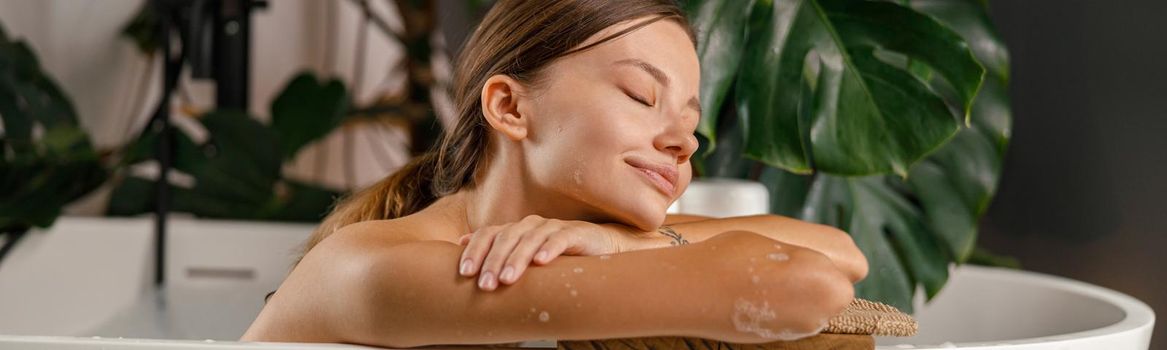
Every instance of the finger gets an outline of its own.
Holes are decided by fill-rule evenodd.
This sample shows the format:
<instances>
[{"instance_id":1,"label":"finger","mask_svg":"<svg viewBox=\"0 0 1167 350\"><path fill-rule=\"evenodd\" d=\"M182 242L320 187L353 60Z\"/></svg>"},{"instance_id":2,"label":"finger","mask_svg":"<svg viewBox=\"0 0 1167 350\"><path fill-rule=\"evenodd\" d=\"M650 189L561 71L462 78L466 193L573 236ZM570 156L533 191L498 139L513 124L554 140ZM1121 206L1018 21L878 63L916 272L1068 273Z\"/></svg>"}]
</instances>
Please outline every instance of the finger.
<instances>
[{"instance_id":1,"label":"finger","mask_svg":"<svg viewBox=\"0 0 1167 350\"><path fill-rule=\"evenodd\" d=\"M470 239L471 238L473 234L464 234L466 235L462 235L459 239L459 245L464 245L468 243L469 243Z\"/></svg>"},{"instance_id":2,"label":"finger","mask_svg":"<svg viewBox=\"0 0 1167 350\"><path fill-rule=\"evenodd\" d=\"M469 236L467 245L462 254L459 264L459 274L469 277L477 274L482 261L481 257L485 255L487 250L490 249L494 236L501 227L495 226L490 226L481 228Z\"/></svg>"},{"instance_id":3,"label":"finger","mask_svg":"<svg viewBox=\"0 0 1167 350\"><path fill-rule=\"evenodd\" d=\"M535 253L533 261L541 266L549 263L562 254L571 246L573 241L571 233L564 231L549 236L543 246Z\"/></svg>"},{"instance_id":4,"label":"finger","mask_svg":"<svg viewBox=\"0 0 1167 350\"><path fill-rule=\"evenodd\" d=\"M518 244L531 229L537 227L537 220L529 220L525 219L504 228L494 237L493 242L486 256L482 261L482 265L479 280L479 287L484 290L490 291L495 289L498 285L498 278L504 262Z\"/></svg>"},{"instance_id":5,"label":"finger","mask_svg":"<svg viewBox=\"0 0 1167 350\"><path fill-rule=\"evenodd\" d=\"M507 259L500 274L500 282L510 285L517 281L522 275L530 264L534 255L545 243L547 239L557 227L545 225L543 225L524 236L524 239L516 246L514 250Z\"/></svg>"}]
</instances>

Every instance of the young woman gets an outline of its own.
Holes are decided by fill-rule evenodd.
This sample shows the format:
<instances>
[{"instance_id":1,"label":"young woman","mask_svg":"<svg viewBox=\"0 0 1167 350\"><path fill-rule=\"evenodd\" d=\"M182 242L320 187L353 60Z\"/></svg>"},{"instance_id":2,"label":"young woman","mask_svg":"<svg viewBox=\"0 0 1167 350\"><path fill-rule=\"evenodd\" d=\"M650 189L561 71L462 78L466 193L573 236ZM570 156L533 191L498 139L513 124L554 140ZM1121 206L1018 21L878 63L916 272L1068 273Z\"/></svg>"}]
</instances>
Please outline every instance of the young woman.
<instances>
[{"instance_id":1,"label":"young woman","mask_svg":"<svg viewBox=\"0 0 1167 350\"><path fill-rule=\"evenodd\" d=\"M508 343L537 339L575 340L659 336L688 336L742 343L766 342L812 335L853 299L853 283L866 276L867 262L847 234L829 227L771 215L721 219L665 215L666 209L686 188L692 175L689 160L698 145L693 135L699 116L699 69L694 36L681 10L669 0L567 0L545 1L501 0L496 3L462 49L454 79L460 122L445 135L439 147L384 180L342 201L307 242L304 255L243 336L244 341L335 342L391 347L411 347L438 344Z\"/></svg>"}]
</instances>

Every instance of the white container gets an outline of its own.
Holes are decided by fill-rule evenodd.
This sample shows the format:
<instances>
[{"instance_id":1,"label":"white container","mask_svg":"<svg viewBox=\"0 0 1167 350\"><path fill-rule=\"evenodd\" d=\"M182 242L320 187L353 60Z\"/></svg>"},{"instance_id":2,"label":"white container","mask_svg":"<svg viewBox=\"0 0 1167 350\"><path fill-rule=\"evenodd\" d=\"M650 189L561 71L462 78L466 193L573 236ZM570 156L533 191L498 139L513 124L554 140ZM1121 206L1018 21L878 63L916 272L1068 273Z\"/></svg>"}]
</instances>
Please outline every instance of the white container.
<instances>
[{"instance_id":1,"label":"white container","mask_svg":"<svg viewBox=\"0 0 1167 350\"><path fill-rule=\"evenodd\" d=\"M667 211L672 214L682 213L721 218L722 217L768 214L770 200L767 188L759 182L738 179L724 178L714 178L712 179L699 179L692 181L686 190Z\"/></svg>"}]
</instances>

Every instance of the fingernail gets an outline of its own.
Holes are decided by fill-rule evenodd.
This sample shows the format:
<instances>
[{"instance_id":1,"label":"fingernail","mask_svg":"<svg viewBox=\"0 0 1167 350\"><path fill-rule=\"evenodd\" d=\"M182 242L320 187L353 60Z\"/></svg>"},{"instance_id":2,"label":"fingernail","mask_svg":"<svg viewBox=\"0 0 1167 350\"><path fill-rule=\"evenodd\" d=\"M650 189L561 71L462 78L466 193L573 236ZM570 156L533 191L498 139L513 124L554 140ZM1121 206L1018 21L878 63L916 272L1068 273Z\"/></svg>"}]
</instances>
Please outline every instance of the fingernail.
<instances>
[{"instance_id":1,"label":"fingernail","mask_svg":"<svg viewBox=\"0 0 1167 350\"><path fill-rule=\"evenodd\" d=\"M512 282L513 280L514 269L512 266L508 266L501 272L500 276L500 280L507 282Z\"/></svg>"},{"instance_id":2,"label":"fingernail","mask_svg":"<svg viewBox=\"0 0 1167 350\"><path fill-rule=\"evenodd\" d=\"M541 262L546 260L547 258L548 253L545 251L541 251L539 252L538 252L535 258L537 260Z\"/></svg>"},{"instance_id":3,"label":"fingernail","mask_svg":"<svg viewBox=\"0 0 1167 350\"><path fill-rule=\"evenodd\" d=\"M493 273L489 271L485 271L487 272L483 272L479 280L478 284L481 289L488 289L486 290L492 289L496 286L494 278Z\"/></svg>"},{"instance_id":4,"label":"fingernail","mask_svg":"<svg viewBox=\"0 0 1167 350\"><path fill-rule=\"evenodd\" d=\"M460 267L460 273L465 276L469 276L471 274L472 264L471 260L469 259L464 259Z\"/></svg>"}]
</instances>

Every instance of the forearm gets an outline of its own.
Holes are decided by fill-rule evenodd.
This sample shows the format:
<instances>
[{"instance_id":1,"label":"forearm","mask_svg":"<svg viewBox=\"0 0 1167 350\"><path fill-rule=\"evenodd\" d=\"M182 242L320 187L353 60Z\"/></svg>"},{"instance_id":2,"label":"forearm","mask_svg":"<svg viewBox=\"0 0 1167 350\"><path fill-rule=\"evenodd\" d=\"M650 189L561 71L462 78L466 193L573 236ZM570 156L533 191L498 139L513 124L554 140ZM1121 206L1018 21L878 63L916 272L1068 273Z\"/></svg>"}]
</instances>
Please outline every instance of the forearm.
<instances>
[{"instance_id":1,"label":"forearm","mask_svg":"<svg viewBox=\"0 0 1167 350\"><path fill-rule=\"evenodd\" d=\"M792 253L790 261L781 263L765 260L752 264L763 279L750 282L748 256L765 256L771 249L738 232L709 240L712 247L698 244L667 250L648 250L608 256L562 256L551 264L531 268L518 283L489 292L478 291L472 280L454 278L453 264L431 264L426 259L456 261L460 248L444 242L423 242L404 245L385 266L392 266L370 280L386 281L368 301L379 317L369 323L377 330L358 343L400 347L442 344L480 344L551 338L563 340L622 338L675 335L739 342L758 342L767 340L754 334L736 329L730 320L738 296L764 295L775 312L785 316L770 321L773 329L803 328L834 309L833 299L802 294L840 288L829 284L829 278L806 278L800 266L813 266L813 258ZM804 314L794 310L820 304L824 305Z\"/></svg>"},{"instance_id":2,"label":"forearm","mask_svg":"<svg viewBox=\"0 0 1167 350\"><path fill-rule=\"evenodd\" d=\"M694 221L686 221L664 226L656 232L646 232L636 233L626 249L633 250L661 248L680 244L700 242L724 232L736 230L754 232L778 241L818 251L826 256L855 283L866 276L868 268L866 259L846 233L832 227L775 215L756 215Z\"/></svg>"}]
</instances>

